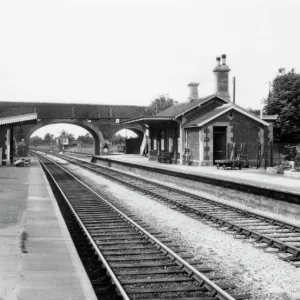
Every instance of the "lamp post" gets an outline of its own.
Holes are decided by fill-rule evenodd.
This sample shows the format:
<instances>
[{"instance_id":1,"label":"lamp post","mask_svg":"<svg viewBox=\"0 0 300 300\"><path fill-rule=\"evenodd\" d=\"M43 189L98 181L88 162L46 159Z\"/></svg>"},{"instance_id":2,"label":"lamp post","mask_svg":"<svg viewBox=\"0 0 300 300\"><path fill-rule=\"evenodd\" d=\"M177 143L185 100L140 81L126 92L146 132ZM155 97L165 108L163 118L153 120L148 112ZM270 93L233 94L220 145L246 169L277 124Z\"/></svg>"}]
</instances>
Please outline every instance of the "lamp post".
<instances>
[{"instance_id":1,"label":"lamp post","mask_svg":"<svg viewBox=\"0 0 300 300\"><path fill-rule=\"evenodd\" d=\"M51 142L51 146L49 147L51 147L51 151L53 154L53 136L55 135L51 134L50 138L51 136L50 144Z\"/></svg>"},{"instance_id":2,"label":"lamp post","mask_svg":"<svg viewBox=\"0 0 300 300\"><path fill-rule=\"evenodd\" d=\"M63 154L65 150L64 143L65 145L65 134L66 134L65 130L62 130L61 133L61 142L62 148L61 146L62 149Z\"/></svg>"},{"instance_id":3,"label":"lamp post","mask_svg":"<svg viewBox=\"0 0 300 300\"><path fill-rule=\"evenodd\" d=\"M125 129L125 154L127 154L127 129Z\"/></svg>"},{"instance_id":4,"label":"lamp post","mask_svg":"<svg viewBox=\"0 0 300 300\"><path fill-rule=\"evenodd\" d=\"M62 131L62 148L63 154L65 149L64 146L65 133L66 132Z\"/></svg>"}]
</instances>

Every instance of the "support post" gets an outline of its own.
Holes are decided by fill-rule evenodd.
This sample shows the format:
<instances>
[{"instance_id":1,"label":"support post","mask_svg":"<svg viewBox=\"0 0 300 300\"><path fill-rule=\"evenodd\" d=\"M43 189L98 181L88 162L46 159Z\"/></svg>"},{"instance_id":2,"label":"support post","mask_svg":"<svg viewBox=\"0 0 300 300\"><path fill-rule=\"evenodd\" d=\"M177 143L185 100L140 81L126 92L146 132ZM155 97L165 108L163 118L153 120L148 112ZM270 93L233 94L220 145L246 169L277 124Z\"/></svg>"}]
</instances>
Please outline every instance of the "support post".
<instances>
[{"instance_id":1,"label":"support post","mask_svg":"<svg viewBox=\"0 0 300 300\"><path fill-rule=\"evenodd\" d=\"M11 148L11 136L10 138L11 132L11 128L7 128L6 139L6 165L10 165Z\"/></svg>"}]
</instances>

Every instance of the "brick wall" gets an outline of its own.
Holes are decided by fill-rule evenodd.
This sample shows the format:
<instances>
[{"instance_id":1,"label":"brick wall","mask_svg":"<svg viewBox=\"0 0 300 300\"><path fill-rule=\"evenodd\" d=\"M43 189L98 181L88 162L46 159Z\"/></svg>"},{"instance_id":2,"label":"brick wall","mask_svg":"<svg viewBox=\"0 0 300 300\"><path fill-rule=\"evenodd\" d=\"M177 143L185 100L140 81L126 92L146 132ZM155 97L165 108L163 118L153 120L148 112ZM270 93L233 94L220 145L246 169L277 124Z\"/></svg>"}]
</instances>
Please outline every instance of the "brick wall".
<instances>
[{"instance_id":1,"label":"brick wall","mask_svg":"<svg viewBox=\"0 0 300 300\"><path fill-rule=\"evenodd\" d=\"M262 135L262 139L265 144L268 138L267 132L268 134L268 128L262 125L256 121L240 113L235 111L231 111L232 115L233 116L229 116L230 111L211 122L209 125L213 125L217 122L228 122L232 127L231 132L232 130L232 136L231 141L236 143L238 147L242 142L247 144L248 159L251 165L256 165L257 149L257 143L260 138L260 135Z\"/></svg>"},{"instance_id":2,"label":"brick wall","mask_svg":"<svg viewBox=\"0 0 300 300\"><path fill-rule=\"evenodd\" d=\"M190 152L192 156L193 161L193 165L198 165L199 163L199 128L190 128L188 129L187 130L187 148L190 149Z\"/></svg>"},{"instance_id":3,"label":"brick wall","mask_svg":"<svg viewBox=\"0 0 300 300\"><path fill-rule=\"evenodd\" d=\"M42 119L69 118L99 118L128 119L141 116L142 115L149 115L146 111L146 107L142 106L116 105L107 105L85 104L72 104L52 103L24 102L0 102L0 117L3 117L19 115L30 113L37 112L38 118Z\"/></svg>"}]
</instances>

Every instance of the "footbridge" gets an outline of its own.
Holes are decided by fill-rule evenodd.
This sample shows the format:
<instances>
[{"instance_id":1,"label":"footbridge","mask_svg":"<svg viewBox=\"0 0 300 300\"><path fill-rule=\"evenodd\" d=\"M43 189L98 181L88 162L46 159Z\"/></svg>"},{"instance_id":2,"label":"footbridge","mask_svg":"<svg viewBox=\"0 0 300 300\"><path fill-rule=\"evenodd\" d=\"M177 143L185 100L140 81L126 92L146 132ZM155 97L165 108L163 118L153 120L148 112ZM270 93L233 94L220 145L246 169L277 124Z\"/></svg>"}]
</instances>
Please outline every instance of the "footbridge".
<instances>
[{"instance_id":1,"label":"footbridge","mask_svg":"<svg viewBox=\"0 0 300 300\"><path fill-rule=\"evenodd\" d=\"M85 129L93 136L95 143L95 155L100 154L101 143L106 140L110 140L115 133L122 129L130 129L140 137L146 129L139 125L134 125L130 126L121 124L121 121L143 115L147 115L146 107L142 106L123 105L79 104L57 103L25 102L0 102L0 119L5 120L9 119L14 121L7 121L6 128L0 126L0 130L6 130L6 135L4 139L6 143L15 139L16 142L20 142L23 138L27 146L28 145L30 136L37 130L47 125L61 123L65 123L77 125Z\"/></svg>"}]
</instances>

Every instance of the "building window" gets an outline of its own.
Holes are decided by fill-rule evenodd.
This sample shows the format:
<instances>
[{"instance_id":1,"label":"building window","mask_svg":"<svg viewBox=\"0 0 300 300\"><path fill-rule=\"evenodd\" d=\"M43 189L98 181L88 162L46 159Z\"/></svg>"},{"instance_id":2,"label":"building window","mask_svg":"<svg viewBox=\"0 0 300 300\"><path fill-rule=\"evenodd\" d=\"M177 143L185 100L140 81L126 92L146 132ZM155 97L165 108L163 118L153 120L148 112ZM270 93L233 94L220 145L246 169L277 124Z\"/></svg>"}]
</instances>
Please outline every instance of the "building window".
<instances>
[{"instance_id":1,"label":"building window","mask_svg":"<svg viewBox=\"0 0 300 300\"><path fill-rule=\"evenodd\" d=\"M169 152L173 152L173 138L169 138L168 149Z\"/></svg>"},{"instance_id":2,"label":"building window","mask_svg":"<svg viewBox=\"0 0 300 300\"><path fill-rule=\"evenodd\" d=\"M165 147L165 142L164 138L165 134L163 130L161 130L161 150L164 150L165 149L164 145Z\"/></svg>"}]
</instances>

